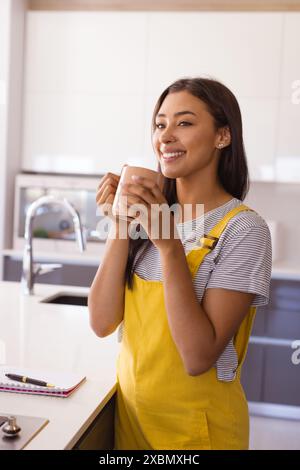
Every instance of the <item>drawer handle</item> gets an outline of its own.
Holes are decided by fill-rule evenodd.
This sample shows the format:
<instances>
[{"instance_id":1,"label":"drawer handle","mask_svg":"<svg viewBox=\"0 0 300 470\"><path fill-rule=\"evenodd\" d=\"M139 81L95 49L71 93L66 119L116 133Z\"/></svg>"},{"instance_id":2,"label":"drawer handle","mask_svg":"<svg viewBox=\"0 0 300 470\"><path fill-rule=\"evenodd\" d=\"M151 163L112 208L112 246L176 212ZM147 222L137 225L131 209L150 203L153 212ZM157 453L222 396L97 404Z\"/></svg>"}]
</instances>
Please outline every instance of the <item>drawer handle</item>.
<instances>
[{"instance_id":1,"label":"drawer handle","mask_svg":"<svg viewBox=\"0 0 300 470\"><path fill-rule=\"evenodd\" d=\"M251 336L249 340L249 344L254 344L269 345L287 347L293 347L293 342L298 340L292 339L272 338L264 336Z\"/></svg>"}]
</instances>

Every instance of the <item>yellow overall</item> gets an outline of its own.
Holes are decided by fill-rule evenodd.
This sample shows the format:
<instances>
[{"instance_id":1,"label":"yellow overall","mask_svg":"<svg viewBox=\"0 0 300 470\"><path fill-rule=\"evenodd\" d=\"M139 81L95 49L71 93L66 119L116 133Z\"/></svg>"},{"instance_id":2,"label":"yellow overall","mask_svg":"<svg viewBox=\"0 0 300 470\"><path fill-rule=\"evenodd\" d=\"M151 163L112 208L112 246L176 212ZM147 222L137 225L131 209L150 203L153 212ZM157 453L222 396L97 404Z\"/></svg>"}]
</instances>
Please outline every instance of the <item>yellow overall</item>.
<instances>
[{"instance_id":1,"label":"yellow overall","mask_svg":"<svg viewBox=\"0 0 300 470\"><path fill-rule=\"evenodd\" d=\"M247 402L240 381L241 368L246 352L256 308L251 306L248 314L243 321L234 339L234 344L238 355L239 361L235 379L231 382L218 381L215 367L198 376L190 376L184 368L182 360L170 333L164 300L163 283L159 281L151 281L145 280L134 274L133 290L125 290L124 331L117 367L117 395L115 417L115 449L169 450L216 449L247 449L249 436L249 419ZM242 210L252 210L244 205L240 205L232 210L206 235L201 239L201 246L194 249L185 256L193 279L207 252L211 251L230 219Z\"/></svg>"}]
</instances>

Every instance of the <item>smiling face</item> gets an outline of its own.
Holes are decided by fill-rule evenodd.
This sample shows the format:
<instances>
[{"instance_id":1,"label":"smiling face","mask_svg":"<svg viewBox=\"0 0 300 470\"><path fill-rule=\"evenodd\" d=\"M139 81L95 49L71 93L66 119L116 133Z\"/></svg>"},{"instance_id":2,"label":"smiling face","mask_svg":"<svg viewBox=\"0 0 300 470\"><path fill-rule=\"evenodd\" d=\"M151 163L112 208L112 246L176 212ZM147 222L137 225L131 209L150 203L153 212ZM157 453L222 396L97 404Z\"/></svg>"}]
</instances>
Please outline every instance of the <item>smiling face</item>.
<instances>
[{"instance_id":1,"label":"smiling face","mask_svg":"<svg viewBox=\"0 0 300 470\"><path fill-rule=\"evenodd\" d=\"M214 120L211 114L209 113L205 103L187 91L168 93L159 110L155 119L155 130L153 134L152 141L154 149L161 167L162 173L169 178L180 178L184 177L207 170L216 172L220 152L217 148L220 142L224 142L224 137L220 131L215 129Z\"/></svg>"}]
</instances>

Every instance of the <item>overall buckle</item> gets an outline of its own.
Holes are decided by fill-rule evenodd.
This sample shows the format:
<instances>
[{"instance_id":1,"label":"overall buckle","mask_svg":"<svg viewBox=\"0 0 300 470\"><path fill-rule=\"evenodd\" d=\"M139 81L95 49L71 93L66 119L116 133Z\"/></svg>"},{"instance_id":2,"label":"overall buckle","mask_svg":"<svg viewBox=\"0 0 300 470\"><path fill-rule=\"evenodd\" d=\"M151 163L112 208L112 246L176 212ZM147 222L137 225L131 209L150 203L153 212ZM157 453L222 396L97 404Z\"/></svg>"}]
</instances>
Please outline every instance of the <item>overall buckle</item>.
<instances>
[{"instance_id":1,"label":"overall buckle","mask_svg":"<svg viewBox=\"0 0 300 470\"><path fill-rule=\"evenodd\" d=\"M204 234L204 236L200 238L200 248L206 248L212 250L214 249L219 239L220 238Z\"/></svg>"}]
</instances>

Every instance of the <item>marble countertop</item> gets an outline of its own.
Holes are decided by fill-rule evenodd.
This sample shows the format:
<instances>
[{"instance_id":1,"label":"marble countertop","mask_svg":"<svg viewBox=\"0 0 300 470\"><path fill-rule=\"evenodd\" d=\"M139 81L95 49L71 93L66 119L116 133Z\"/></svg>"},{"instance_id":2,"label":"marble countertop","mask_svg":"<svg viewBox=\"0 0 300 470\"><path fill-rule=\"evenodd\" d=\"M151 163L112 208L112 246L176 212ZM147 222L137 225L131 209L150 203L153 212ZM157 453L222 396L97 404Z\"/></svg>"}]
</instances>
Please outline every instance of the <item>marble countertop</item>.
<instances>
[{"instance_id":1,"label":"marble countertop","mask_svg":"<svg viewBox=\"0 0 300 470\"><path fill-rule=\"evenodd\" d=\"M119 349L116 332L105 338L98 338L90 328L87 307L40 303L41 300L59 292L88 293L88 288L36 284L34 296L23 296L19 282L0 282L1 309L0 314L0 365L18 366L62 372L75 372L86 376L86 380L69 398L50 397L0 392L0 414L16 414L46 418L50 421L25 448L28 449L71 449L114 393L116 384L116 361Z\"/></svg>"}]
</instances>

